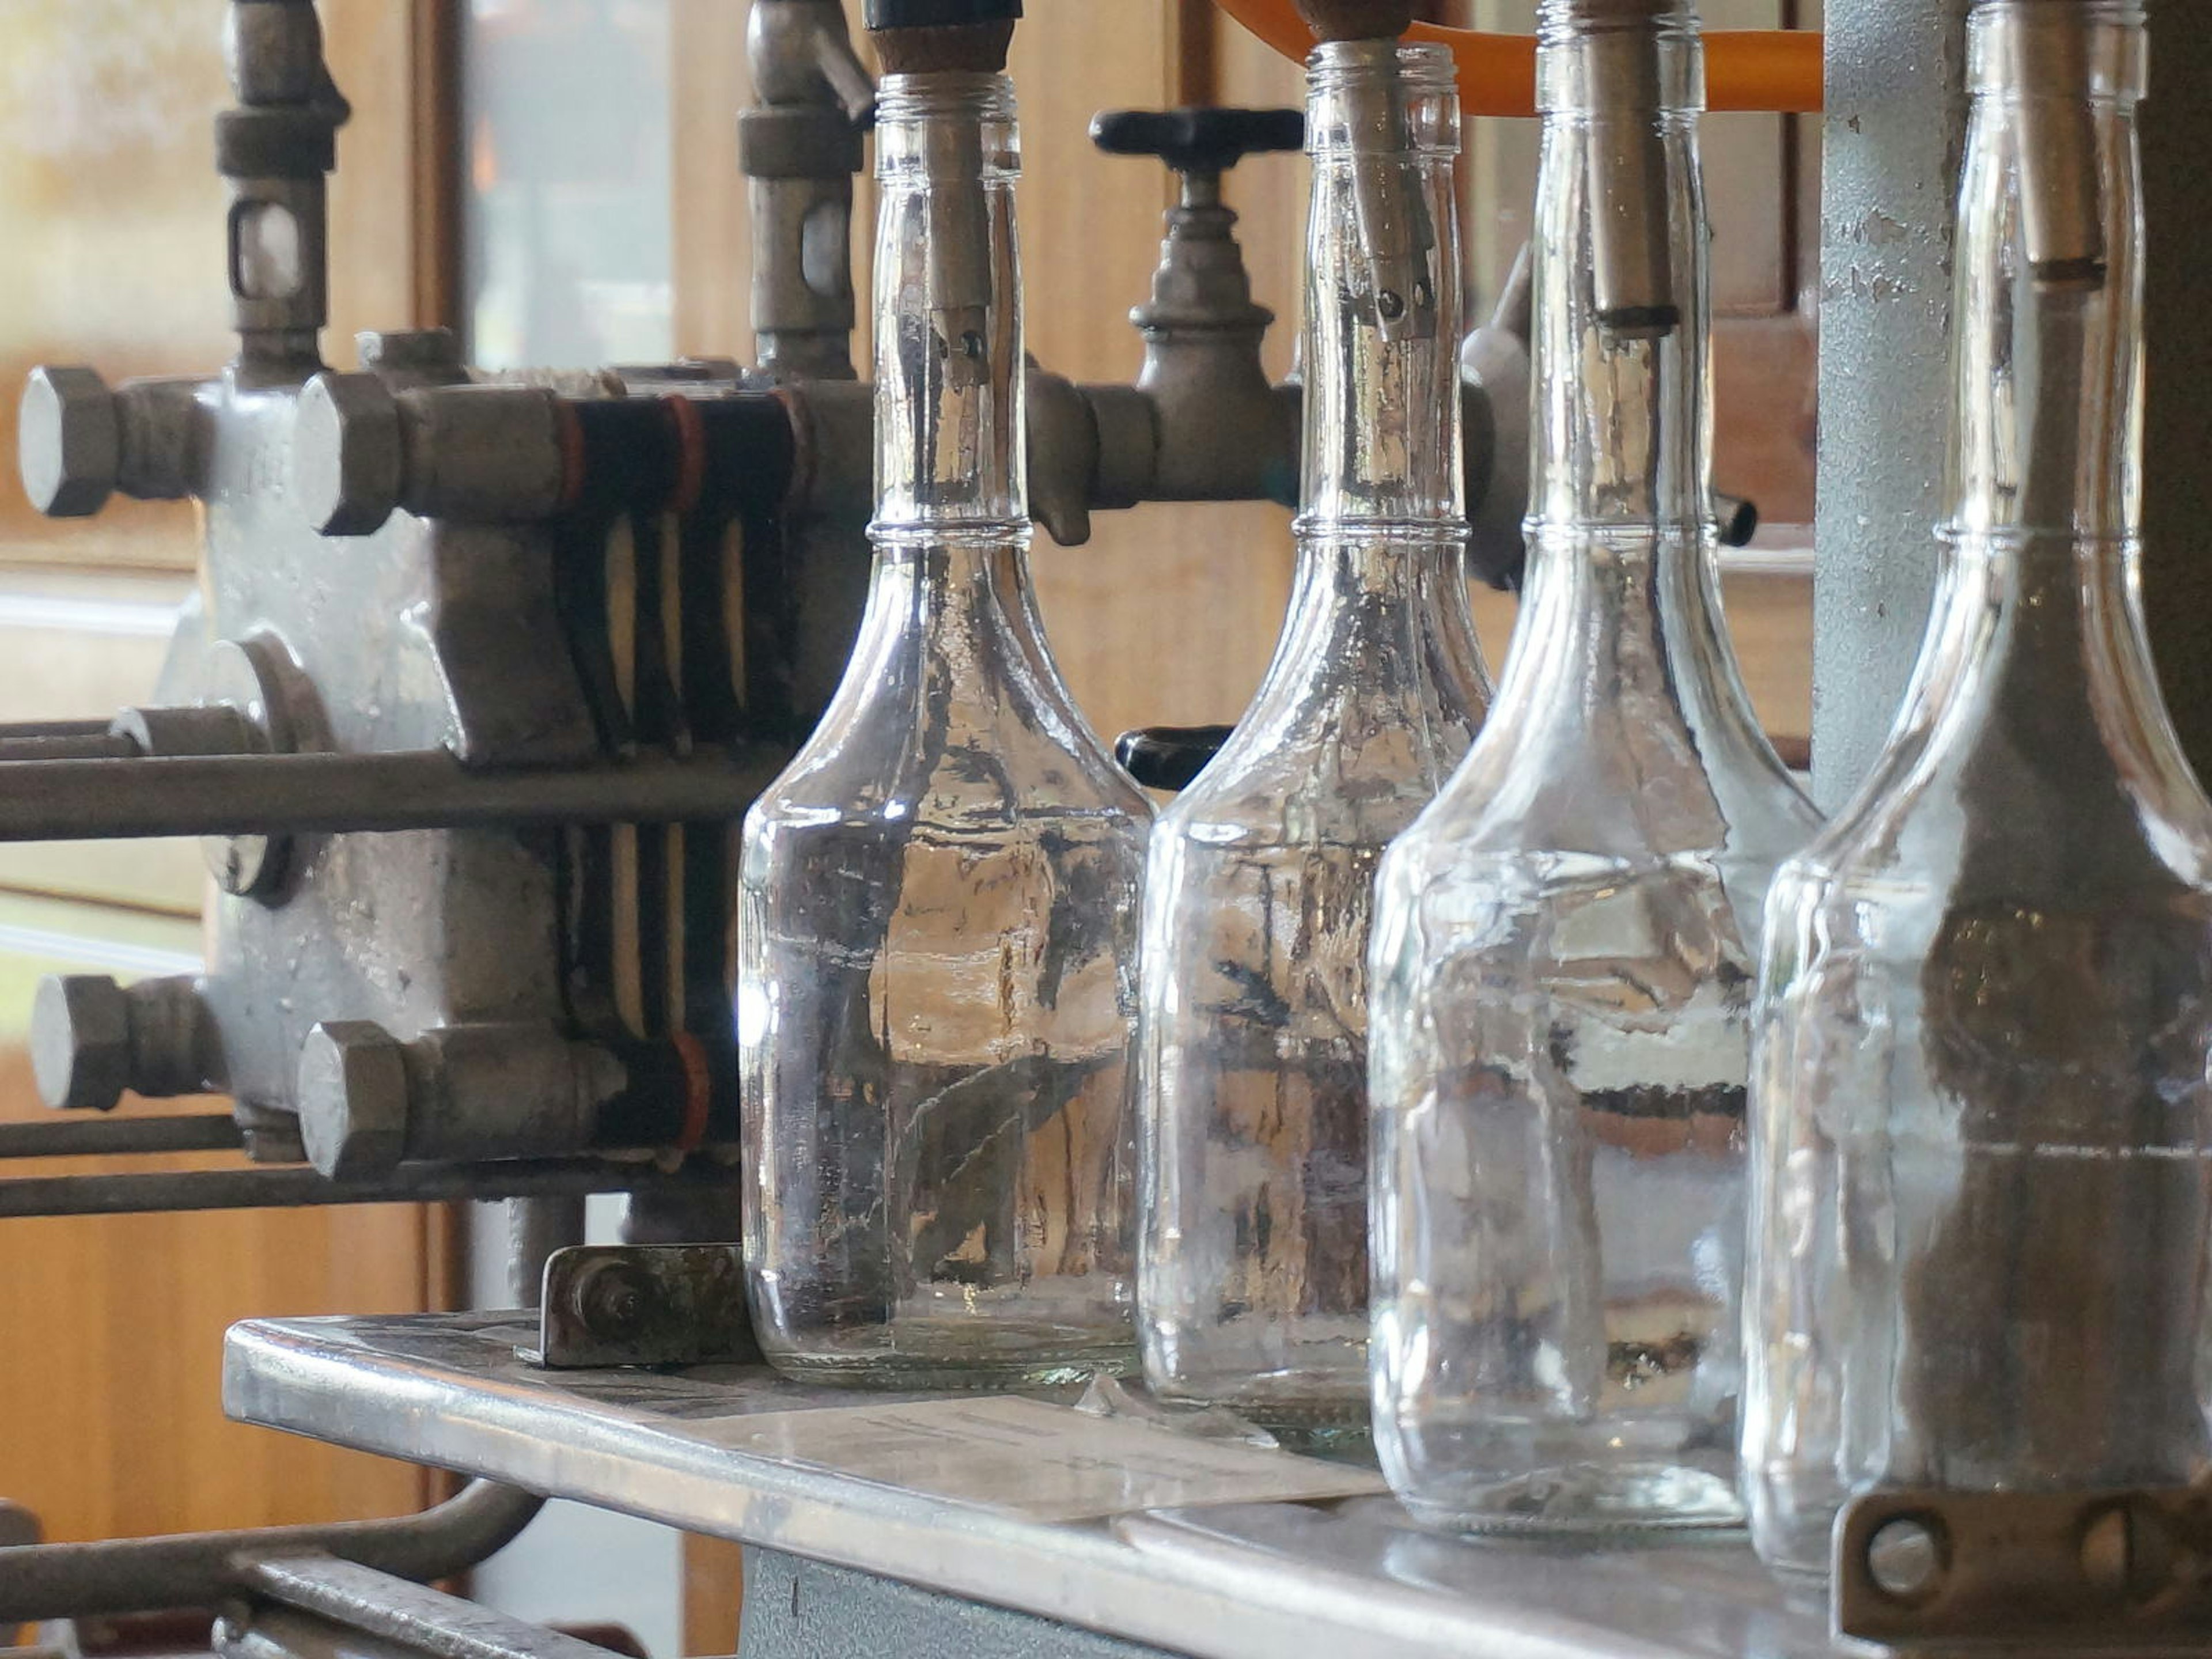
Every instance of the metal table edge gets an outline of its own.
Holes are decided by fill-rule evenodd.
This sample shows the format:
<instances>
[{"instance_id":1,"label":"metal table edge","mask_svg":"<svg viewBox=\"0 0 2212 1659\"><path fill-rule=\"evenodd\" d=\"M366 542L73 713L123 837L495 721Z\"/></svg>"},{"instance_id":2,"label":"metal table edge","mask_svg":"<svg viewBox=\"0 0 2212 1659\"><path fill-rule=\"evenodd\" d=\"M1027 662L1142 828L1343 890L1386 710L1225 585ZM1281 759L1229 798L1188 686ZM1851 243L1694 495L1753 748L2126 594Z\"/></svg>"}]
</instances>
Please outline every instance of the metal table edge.
<instances>
[{"instance_id":1,"label":"metal table edge","mask_svg":"<svg viewBox=\"0 0 2212 1659\"><path fill-rule=\"evenodd\" d=\"M1206 1659L1278 1659L1327 1635L1334 1659L1404 1659L1425 1649L1440 1654L1468 1652L1466 1610L1446 1598L1413 1591L1429 1619L1402 1607L1379 1620L1371 1603L1350 1624L1325 1586L1277 1574L1264 1596L1242 1589L1244 1576L1211 1570L1211 1553L1143 1547L1105 1525L1050 1525L965 1507L861 1480L725 1450L714 1474L685 1464L678 1444L645 1419L577 1411L564 1419L559 1439L544 1434L545 1406L523 1391L481 1380L461 1390L408 1358L361 1346L342 1355L316 1347L276 1320L234 1325L225 1339L223 1406L234 1420L495 1481L689 1530L746 1543ZM1486 1627L1486 1649L1499 1659L1561 1659L1557 1647L1498 1641L1505 1632ZM374 1379L380 1411L365 1419L358 1403L364 1380Z\"/></svg>"}]
</instances>

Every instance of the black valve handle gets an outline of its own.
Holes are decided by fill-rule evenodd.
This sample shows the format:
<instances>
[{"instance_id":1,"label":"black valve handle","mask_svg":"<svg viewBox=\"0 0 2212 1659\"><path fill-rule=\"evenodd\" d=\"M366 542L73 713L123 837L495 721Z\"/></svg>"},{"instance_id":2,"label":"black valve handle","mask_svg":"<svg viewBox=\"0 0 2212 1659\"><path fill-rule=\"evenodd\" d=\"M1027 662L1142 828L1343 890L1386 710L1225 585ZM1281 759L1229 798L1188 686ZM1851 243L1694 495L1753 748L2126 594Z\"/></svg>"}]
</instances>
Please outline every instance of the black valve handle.
<instances>
[{"instance_id":1,"label":"black valve handle","mask_svg":"<svg viewBox=\"0 0 2212 1659\"><path fill-rule=\"evenodd\" d=\"M910 28L960 27L1018 20L1022 15L1022 0L866 0L864 21L870 31Z\"/></svg>"},{"instance_id":2,"label":"black valve handle","mask_svg":"<svg viewBox=\"0 0 2212 1659\"><path fill-rule=\"evenodd\" d=\"M1171 793L1187 787L1217 755L1233 732L1232 726L1211 726L1194 727L1149 727L1123 733L1115 743L1115 753L1121 764L1142 787Z\"/></svg>"},{"instance_id":3,"label":"black valve handle","mask_svg":"<svg viewBox=\"0 0 2212 1659\"><path fill-rule=\"evenodd\" d=\"M1193 107L1164 111L1107 111L1095 117L1090 132L1098 149L1111 155L1156 156L1177 173L1219 173L1233 167L1247 155L1299 150L1304 147L1305 124L1304 112L1294 109L1251 109L1224 107Z\"/></svg>"}]
</instances>

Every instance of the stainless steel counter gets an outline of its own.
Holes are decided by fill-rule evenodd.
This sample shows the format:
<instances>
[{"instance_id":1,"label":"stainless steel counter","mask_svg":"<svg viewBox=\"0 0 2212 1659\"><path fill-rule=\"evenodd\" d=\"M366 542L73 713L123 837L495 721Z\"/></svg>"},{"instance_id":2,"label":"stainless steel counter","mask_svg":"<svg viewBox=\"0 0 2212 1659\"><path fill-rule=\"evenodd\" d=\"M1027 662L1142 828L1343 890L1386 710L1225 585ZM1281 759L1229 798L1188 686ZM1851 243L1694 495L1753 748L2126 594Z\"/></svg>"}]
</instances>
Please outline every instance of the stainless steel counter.
<instances>
[{"instance_id":1,"label":"stainless steel counter","mask_svg":"<svg viewBox=\"0 0 2212 1659\"><path fill-rule=\"evenodd\" d=\"M1734 1534L1630 1550L1448 1539L1416 1530L1364 1472L1096 1419L1069 1425L1078 1448L1037 1478L987 1491L963 1490L963 1471L991 1466L994 1439L1009 1445L1001 1474L1021 1468L1029 1441L1078 1415L1051 1405L810 1391L756 1368L551 1373L515 1359L536 1333L524 1316L478 1315L252 1322L229 1334L224 1395L232 1417L383 1455L447 1468L1210 1659L1412 1659L1475 1654L1488 1659L1784 1659L1832 1653L1823 1604L1790 1600ZM1308 1491L1311 1502L1234 1502L1252 1490ZM886 1449L920 1455L887 1466Z\"/></svg>"}]
</instances>

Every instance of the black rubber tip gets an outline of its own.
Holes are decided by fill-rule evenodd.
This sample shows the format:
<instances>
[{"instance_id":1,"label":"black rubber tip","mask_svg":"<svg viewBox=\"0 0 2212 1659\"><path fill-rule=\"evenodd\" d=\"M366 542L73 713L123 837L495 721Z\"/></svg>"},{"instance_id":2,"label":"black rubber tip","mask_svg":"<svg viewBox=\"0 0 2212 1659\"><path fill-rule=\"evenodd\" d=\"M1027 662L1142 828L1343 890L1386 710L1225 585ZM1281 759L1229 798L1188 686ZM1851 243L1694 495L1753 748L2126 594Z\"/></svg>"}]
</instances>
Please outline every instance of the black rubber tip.
<instances>
[{"instance_id":1,"label":"black rubber tip","mask_svg":"<svg viewBox=\"0 0 2212 1659\"><path fill-rule=\"evenodd\" d=\"M1171 793L1188 787L1218 753L1235 729L1225 725L1183 728L1158 726L1124 732L1115 744L1115 756L1122 766L1142 787Z\"/></svg>"},{"instance_id":2,"label":"black rubber tip","mask_svg":"<svg viewBox=\"0 0 2212 1659\"><path fill-rule=\"evenodd\" d=\"M871 30L961 27L1018 20L1023 15L1022 0L866 0L865 26Z\"/></svg>"}]
</instances>

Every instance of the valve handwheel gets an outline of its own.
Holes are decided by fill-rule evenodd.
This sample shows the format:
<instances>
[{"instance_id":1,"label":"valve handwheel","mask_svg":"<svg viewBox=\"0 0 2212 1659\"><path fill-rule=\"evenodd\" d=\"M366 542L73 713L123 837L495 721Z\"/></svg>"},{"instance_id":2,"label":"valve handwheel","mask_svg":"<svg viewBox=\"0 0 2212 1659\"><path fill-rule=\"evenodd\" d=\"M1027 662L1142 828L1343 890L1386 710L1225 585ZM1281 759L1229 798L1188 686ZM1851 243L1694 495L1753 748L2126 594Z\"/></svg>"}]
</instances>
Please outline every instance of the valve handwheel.
<instances>
[{"instance_id":1,"label":"valve handwheel","mask_svg":"<svg viewBox=\"0 0 2212 1659\"><path fill-rule=\"evenodd\" d=\"M1131 110L1105 112L1095 118L1090 134L1099 150L1110 155L1156 156L1176 173L1218 173L1232 167L1247 155L1299 150L1304 143L1304 115L1300 110L1207 107L1158 111Z\"/></svg>"},{"instance_id":2,"label":"valve handwheel","mask_svg":"<svg viewBox=\"0 0 2212 1659\"><path fill-rule=\"evenodd\" d=\"M1717 112L1817 112L1823 106L1822 36L1815 31L1713 31L1705 36L1708 109ZM1452 50L1458 63L1463 108L1470 115L1531 117L1535 103L1535 42L1533 36L1487 33L1418 23L1406 35L1409 40L1444 45ZM1316 37L1291 0L1215 0L1221 9L1260 39L1293 59L1304 60Z\"/></svg>"}]
</instances>

